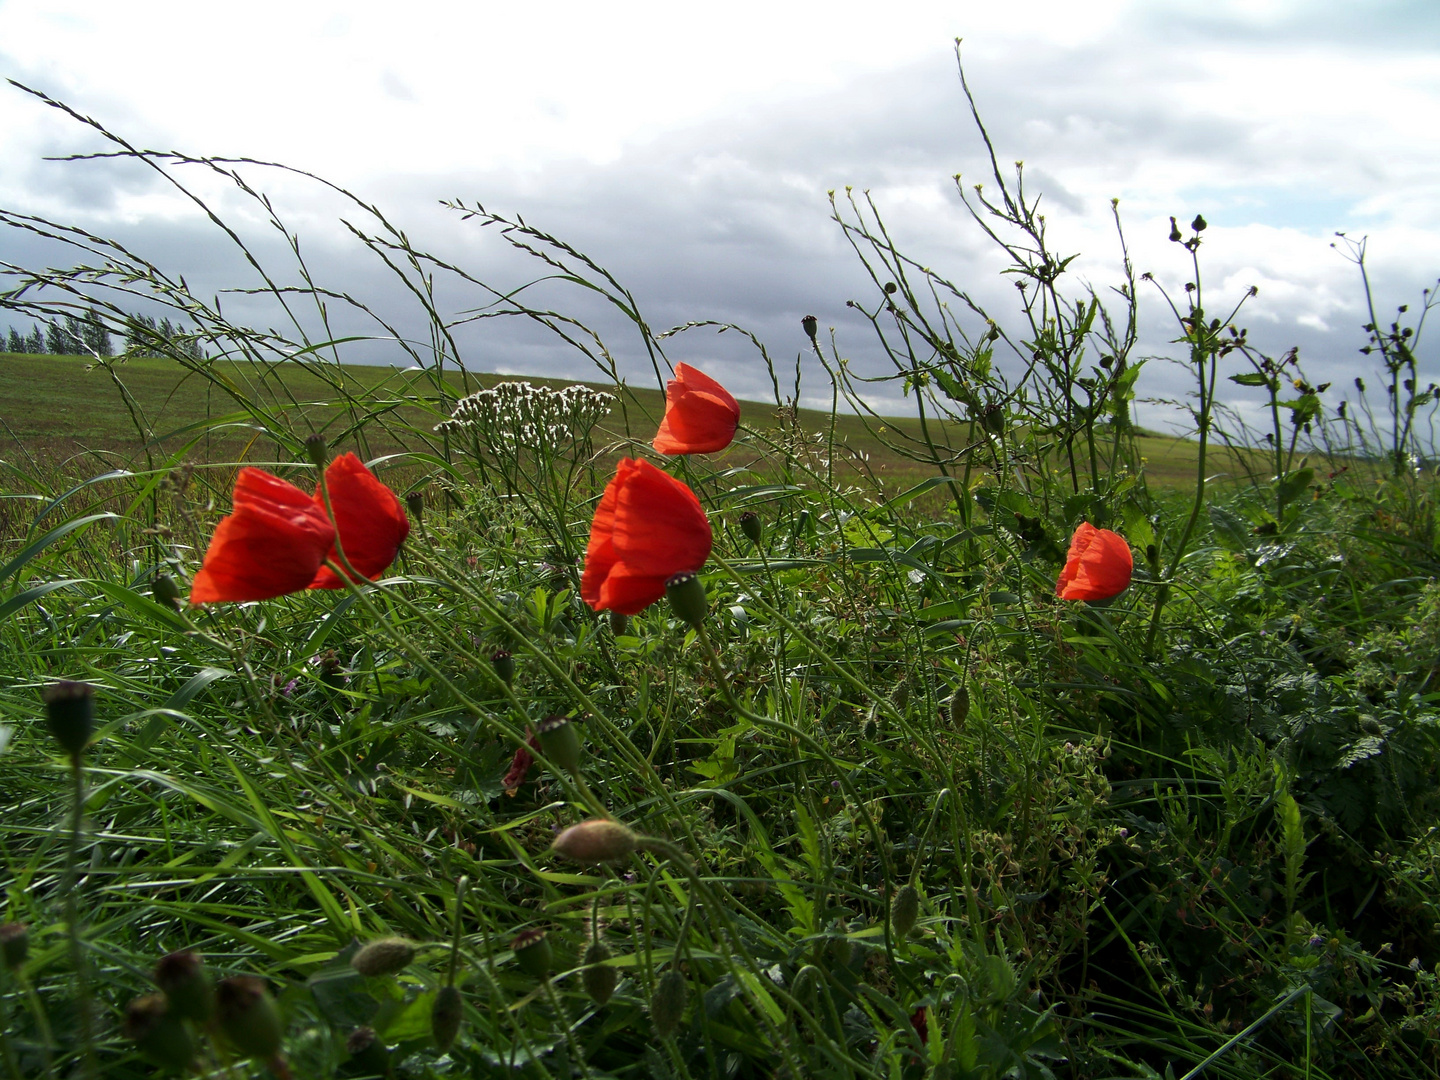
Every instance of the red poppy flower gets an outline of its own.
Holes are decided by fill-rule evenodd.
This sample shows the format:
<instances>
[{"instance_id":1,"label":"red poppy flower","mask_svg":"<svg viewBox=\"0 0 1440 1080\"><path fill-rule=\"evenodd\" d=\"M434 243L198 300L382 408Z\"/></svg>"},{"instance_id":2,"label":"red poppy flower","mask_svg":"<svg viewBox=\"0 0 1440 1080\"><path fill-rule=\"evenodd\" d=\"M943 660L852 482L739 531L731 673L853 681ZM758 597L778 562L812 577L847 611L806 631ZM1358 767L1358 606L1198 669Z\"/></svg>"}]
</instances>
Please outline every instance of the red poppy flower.
<instances>
[{"instance_id":1,"label":"red poppy flower","mask_svg":"<svg viewBox=\"0 0 1440 1080\"><path fill-rule=\"evenodd\" d=\"M268 599L306 588L315 577L333 544L335 529L321 508L303 490L263 470L249 467L241 469L234 488L232 513L220 522L207 550L201 569L195 576L190 597L191 604Z\"/></svg>"},{"instance_id":2,"label":"red poppy flower","mask_svg":"<svg viewBox=\"0 0 1440 1080\"><path fill-rule=\"evenodd\" d=\"M711 526L698 500L688 486L647 462L627 458L621 461L596 510L587 548L581 586L582 599L596 611L607 609L626 615L635 615L664 595L666 580L676 574L698 571L709 556L712 544Z\"/></svg>"},{"instance_id":3,"label":"red poppy flower","mask_svg":"<svg viewBox=\"0 0 1440 1080\"><path fill-rule=\"evenodd\" d=\"M738 402L721 384L698 370L681 363L675 369L676 377L666 383L666 411L652 445L658 452L669 455L713 452L726 448L734 438L740 415Z\"/></svg>"},{"instance_id":4,"label":"red poppy flower","mask_svg":"<svg viewBox=\"0 0 1440 1080\"><path fill-rule=\"evenodd\" d=\"M1117 595L1129 586L1133 570L1133 557L1125 539L1113 531L1098 528L1083 521L1073 536L1065 565L1057 583L1056 594L1060 599L1095 601L1107 599Z\"/></svg>"},{"instance_id":5,"label":"red poppy flower","mask_svg":"<svg viewBox=\"0 0 1440 1080\"><path fill-rule=\"evenodd\" d=\"M397 497L351 452L333 460L326 469L325 477L344 555L356 572L371 580L379 577L393 562L410 529L409 521ZM342 576L323 565L308 584L309 588L344 588ZM318 484L313 501L323 510L324 501ZM327 556L339 566L338 553L332 547Z\"/></svg>"}]
</instances>

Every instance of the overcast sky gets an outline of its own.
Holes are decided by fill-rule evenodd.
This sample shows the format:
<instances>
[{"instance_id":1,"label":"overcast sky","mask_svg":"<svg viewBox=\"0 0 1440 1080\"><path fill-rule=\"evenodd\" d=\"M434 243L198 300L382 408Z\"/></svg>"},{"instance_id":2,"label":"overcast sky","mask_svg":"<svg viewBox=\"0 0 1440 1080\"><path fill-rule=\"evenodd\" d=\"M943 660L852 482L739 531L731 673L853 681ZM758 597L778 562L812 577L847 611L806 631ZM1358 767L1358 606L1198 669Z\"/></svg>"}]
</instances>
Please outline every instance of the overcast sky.
<instances>
[{"instance_id":1,"label":"overcast sky","mask_svg":"<svg viewBox=\"0 0 1440 1080\"><path fill-rule=\"evenodd\" d=\"M1110 199L1117 196L1135 266L1175 289L1190 276L1182 249L1166 241L1170 216L1208 218L1203 266L1215 311L1259 286L1242 319L1257 344L1276 353L1298 344L1314 377L1346 382L1357 372L1365 317L1357 269L1331 246L1336 230L1366 237L1380 306L1417 302L1440 270L1440 5L1431 0L1342 2L1099 0L874 4L765 2L716 5L416 3L409 5L258 0L242 5L0 0L0 73L66 102L141 147L279 161L322 175L375 203L415 242L503 289L537 274L507 254L502 238L439 206L441 198L478 202L562 238L615 273L656 329L709 318L749 327L787 368L806 344L798 320L812 311L860 365L875 364L873 342L845 300L874 301L873 288L831 217L827 189L869 189L901 249L955 281L1009 324L1016 304L999 254L963 211L952 176L985 180L986 158L957 80L954 39L961 36L967 76L1002 163L1025 160L1027 189L1043 193L1051 244L1076 260L1076 286L1119 283ZM94 133L18 90L0 89L0 208L43 215L119 239L206 294L256 283L221 232L143 166L123 162L53 163L44 157L105 148ZM338 222L358 214L316 185L255 168L246 178L271 194L322 283L362 297L406 334L424 334L417 308ZM585 359L550 336L491 321L462 332L463 359L476 369L595 378ZM733 336L695 330L666 348L748 397L766 397L770 380L757 356ZM253 203L192 170L181 172L290 283L297 277ZM638 340L580 290L551 287L534 294L558 310L596 320L628 378L654 382ZM29 265L58 258L23 233L0 233L0 260ZM1157 292L1147 293L1145 351L1162 355L1173 332ZM1161 398L1185 393L1179 368L1151 363L1140 392ZM351 346L352 359L404 363L394 345ZM441 286L452 313L484 302L482 292ZM269 326L275 315L231 296L227 310ZM828 388L807 371L806 399L828 403Z\"/></svg>"}]
</instances>

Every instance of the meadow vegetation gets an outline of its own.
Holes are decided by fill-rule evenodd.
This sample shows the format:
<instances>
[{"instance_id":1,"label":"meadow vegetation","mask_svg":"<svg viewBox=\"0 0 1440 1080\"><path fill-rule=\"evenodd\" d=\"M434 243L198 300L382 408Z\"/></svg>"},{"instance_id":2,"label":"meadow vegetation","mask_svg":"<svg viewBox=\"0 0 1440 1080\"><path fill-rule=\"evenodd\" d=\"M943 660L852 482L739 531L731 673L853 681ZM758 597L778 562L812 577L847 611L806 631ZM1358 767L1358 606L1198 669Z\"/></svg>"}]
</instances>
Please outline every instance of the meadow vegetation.
<instances>
[{"instance_id":1,"label":"meadow vegetation","mask_svg":"<svg viewBox=\"0 0 1440 1080\"><path fill-rule=\"evenodd\" d=\"M898 249L867 195L836 192L833 213L874 287L854 299L913 414L873 417L846 343L808 317L797 330L834 394L831 412L800 410L798 377L754 340L775 400L743 406L734 443L715 454L651 452L672 362L707 322L656 332L621 283L565 241L474 205L454 208L539 263L539 277L609 301L657 378L651 391L621 381L616 347L571 317L420 251L374 207L353 196L352 234L391 269L430 330L423 343L380 325L411 371L348 367L335 313L384 321L360 299L311 280L296 238L250 179L262 165L143 151L104 131L117 153L174 181L185 167L232 178L291 242L292 267L257 266L266 291L293 317L287 331L249 329L133 251L77 229L0 209L0 221L70 246L70 270L5 266L4 307L41 322L94 311L121 331L138 302L163 308L195 334L145 345L165 356L6 357L0 570L0 1076L394 1077L961 1078L1420 1077L1440 1074L1440 939L1436 676L1440 647L1433 387L1422 386L1418 345L1432 294L1387 321L1371 303L1369 370L1353 390L1311 384L1296 354L1262 355L1237 322L1248 296L1213 297L1203 275L1205 219L1173 227L1173 253L1190 281L1170 302L1175 355L1193 377L1188 441L1136 429L1138 290L1151 287L1123 251L1111 292L1072 283L1018 166L960 188L975 224L1009 255L1021 316L1003 319ZM410 536L381 580L242 603L184 604L243 464L259 464L305 489L347 452L361 456L407 508ZM595 540L616 527L596 506L613 477L651 483L653 469L696 496L714 540L697 581L653 538L632 569L670 579L672 597L632 611L594 609ZM552 331L610 399L462 371L455 332L480 312ZM1089 601L1056 596L1072 537L1083 523L1120 535L1128 589ZM437 277L472 288L486 303L450 316L435 301ZM1255 431L1220 400L1226 384L1256 395L1268 423Z\"/></svg>"}]
</instances>

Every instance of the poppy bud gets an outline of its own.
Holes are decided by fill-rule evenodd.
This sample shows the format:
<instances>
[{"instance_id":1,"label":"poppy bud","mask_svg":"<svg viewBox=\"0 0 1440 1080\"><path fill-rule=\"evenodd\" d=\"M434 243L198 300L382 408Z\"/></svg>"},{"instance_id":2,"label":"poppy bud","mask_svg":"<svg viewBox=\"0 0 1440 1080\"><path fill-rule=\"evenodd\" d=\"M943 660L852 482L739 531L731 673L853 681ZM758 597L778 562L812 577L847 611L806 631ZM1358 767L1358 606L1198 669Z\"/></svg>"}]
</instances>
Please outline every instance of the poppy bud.
<instances>
[{"instance_id":1,"label":"poppy bud","mask_svg":"<svg viewBox=\"0 0 1440 1080\"><path fill-rule=\"evenodd\" d=\"M180 610L180 591L172 576L165 574L159 574L154 578L151 588L152 595L156 602L173 610Z\"/></svg>"},{"instance_id":2,"label":"poppy bud","mask_svg":"<svg viewBox=\"0 0 1440 1080\"><path fill-rule=\"evenodd\" d=\"M1006 419L1003 406L995 403L984 410L981 417L981 427L992 434L1000 434L1004 432Z\"/></svg>"},{"instance_id":3,"label":"poppy bud","mask_svg":"<svg viewBox=\"0 0 1440 1080\"><path fill-rule=\"evenodd\" d=\"M357 1070L367 1075L386 1076L390 1074L390 1054L372 1026L362 1026L353 1030L347 1038L345 1044L346 1051Z\"/></svg>"},{"instance_id":4,"label":"poppy bud","mask_svg":"<svg viewBox=\"0 0 1440 1080\"><path fill-rule=\"evenodd\" d=\"M432 1008L431 1023L432 1036L437 1048L443 1053L448 1051L458 1034L463 1017L463 1001L459 990L454 985L447 985L439 990Z\"/></svg>"},{"instance_id":5,"label":"poppy bud","mask_svg":"<svg viewBox=\"0 0 1440 1080\"><path fill-rule=\"evenodd\" d=\"M658 981L649 1006L655 1035L662 1040L674 1034L683 1017L688 995L688 984L682 973L672 966Z\"/></svg>"},{"instance_id":6,"label":"poppy bud","mask_svg":"<svg viewBox=\"0 0 1440 1080\"><path fill-rule=\"evenodd\" d=\"M303 442L308 459L319 469L324 469L328 461L328 445L323 435L311 434Z\"/></svg>"},{"instance_id":7,"label":"poppy bud","mask_svg":"<svg viewBox=\"0 0 1440 1080\"><path fill-rule=\"evenodd\" d=\"M280 1017L274 1001L261 979L250 976L235 976L221 981L216 988L217 1019L220 1029L232 1045L245 1056L271 1059L280 1051L283 1032Z\"/></svg>"},{"instance_id":8,"label":"poppy bud","mask_svg":"<svg viewBox=\"0 0 1440 1080\"><path fill-rule=\"evenodd\" d=\"M607 819L591 819L567 828L558 835L552 844L552 849L564 857L581 863L622 863L636 851L637 837L634 832L619 822Z\"/></svg>"},{"instance_id":9,"label":"poppy bud","mask_svg":"<svg viewBox=\"0 0 1440 1080\"><path fill-rule=\"evenodd\" d=\"M56 681L48 685L43 692L49 730L67 753L77 761L93 734L94 722L93 687L88 683L72 681Z\"/></svg>"},{"instance_id":10,"label":"poppy bud","mask_svg":"<svg viewBox=\"0 0 1440 1080\"><path fill-rule=\"evenodd\" d=\"M604 963L611 957L611 950L601 941L597 939L589 947L584 955L583 962L585 966L582 976L582 981L585 991L597 1005L605 1005L611 998L618 984L619 976L617 969Z\"/></svg>"},{"instance_id":11,"label":"poppy bud","mask_svg":"<svg viewBox=\"0 0 1440 1080\"><path fill-rule=\"evenodd\" d=\"M812 1005L819 986L821 974L818 968L811 964L805 964L796 974L791 986L791 994L803 1005L808 1007Z\"/></svg>"},{"instance_id":12,"label":"poppy bud","mask_svg":"<svg viewBox=\"0 0 1440 1080\"><path fill-rule=\"evenodd\" d=\"M1208 222L1198 213L1191 223L1191 229L1198 233L1206 230Z\"/></svg>"},{"instance_id":13,"label":"poppy bud","mask_svg":"<svg viewBox=\"0 0 1440 1080\"><path fill-rule=\"evenodd\" d=\"M675 615L684 622L693 627L699 627L705 618L708 608L704 586L695 572L684 572L671 576L665 583L666 596Z\"/></svg>"},{"instance_id":14,"label":"poppy bud","mask_svg":"<svg viewBox=\"0 0 1440 1080\"><path fill-rule=\"evenodd\" d=\"M763 526L758 514L752 511L745 511L740 517L739 521L742 532L752 543L758 545L761 541L763 533Z\"/></svg>"},{"instance_id":15,"label":"poppy bud","mask_svg":"<svg viewBox=\"0 0 1440 1080\"><path fill-rule=\"evenodd\" d=\"M970 697L968 689L963 685L957 687L949 702L949 718L951 725L957 729L963 727L970 711Z\"/></svg>"},{"instance_id":16,"label":"poppy bud","mask_svg":"<svg viewBox=\"0 0 1440 1080\"><path fill-rule=\"evenodd\" d=\"M513 686L516 666L513 656L508 650L501 649L494 652L491 657L492 665L496 675L508 686Z\"/></svg>"},{"instance_id":17,"label":"poppy bud","mask_svg":"<svg viewBox=\"0 0 1440 1080\"><path fill-rule=\"evenodd\" d=\"M540 749L551 762L568 772L574 773L579 769L582 747L580 736L571 719L563 716L551 716L539 723L535 729Z\"/></svg>"},{"instance_id":18,"label":"poppy bud","mask_svg":"<svg viewBox=\"0 0 1440 1080\"><path fill-rule=\"evenodd\" d=\"M801 320L803 330L812 343L816 342L818 326L818 321L816 317L812 315L806 315Z\"/></svg>"},{"instance_id":19,"label":"poppy bud","mask_svg":"<svg viewBox=\"0 0 1440 1080\"><path fill-rule=\"evenodd\" d=\"M891 905L891 926L896 937L902 940L908 937L915 925L919 912L919 893L913 885L907 884L896 893Z\"/></svg>"},{"instance_id":20,"label":"poppy bud","mask_svg":"<svg viewBox=\"0 0 1440 1080\"><path fill-rule=\"evenodd\" d=\"M1179 242L1182 238L1182 234L1178 227L1175 216L1170 216L1171 227L1168 239L1172 242Z\"/></svg>"},{"instance_id":21,"label":"poppy bud","mask_svg":"<svg viewBox=\"0 0 1440 1080\"><path fill-rule=\"evenodd\" d=\"M0 925L0 960L7 970L16 970L23 964L28 955L28 930L24 924L16 922Z\"/></svg>"},{"instance_id":22,"label":"poppy bud","mask_svg":"<svg viewBox=\"0 0 1440 1080\"><path fill-rule=\"evenodd\" d=\"M422 519L425 503L423 492L416 490L407 493L405 497L406 506L411 516L418 522Z\"/></svg>"},{"instance_id":23,"label":"poppy bud","mask_svg":"<svg viewBox=\"0 0 1440 1080\"><path fill-rule=\"evenodd\" d=\"M626 635L629 631L629 617L623 613L616 611L612 609L608 614L608 619L610 628L613 635L617 637Z\"/></svg>"},{"instance_id":24,"label":"poppy bud","mask_svg":"<svg viewBox=\"0 0 1440 1080\"><path fill-rule=\"evenodd\" d=\"M525 973L537 979L547 979L550 972L553 960L553 953L544 930L538 929L531 929L521 933L510 944L516 962Z\"/></svg>"},{"instance_id":25,"label":"poppy bud","mask_svg":"<svg viewBox=\"0 0 1440 1080\"><path fill-rule=\"evenodd\" d=\"M133 1000L126 1007L124 1033L146 1057L160 1067L178 1072L187 1070L195 1055L196 1049L194 1037L179 1015L169 1009L166 997L161 994L149 994Z\"/></svg>"},{"instance_id":26,"label":"poppy bud","mask_svg":"<svg viewBox=\"0 0 1440 1080\"><path fill-rule=\"evenodd\" d=\"M1358 391L1363 394L1366 388L1362 378L1356 376L1354 383Z\"/></svg>"},{"instance_id":27,"label":"poppy bud","mask_svg":"<svg viewBox=\"0 0 1440 1080\"><path fill-rule=\"evenodd\" d=\"M416 948L413 942L398 936L370 941L353 955L350 962L353 969L360 974L370 978L395 974L411 964L415 958Z\"/></svg>"},{"instance_id":28,"label":"poppy bud","mask_svg":"<svg viewBox=\"0 0 1440 1080\"><path fill-rule=\"evenodd\" d=\"M207 1022L214 1012L215 994L213 982L205 969L200 955L193 951L185 950L171 953L161 959L157 964L154 976L156 984L164 993L172 1012L179 1016L201 1023Z\"/></svg>"}]
</instances>

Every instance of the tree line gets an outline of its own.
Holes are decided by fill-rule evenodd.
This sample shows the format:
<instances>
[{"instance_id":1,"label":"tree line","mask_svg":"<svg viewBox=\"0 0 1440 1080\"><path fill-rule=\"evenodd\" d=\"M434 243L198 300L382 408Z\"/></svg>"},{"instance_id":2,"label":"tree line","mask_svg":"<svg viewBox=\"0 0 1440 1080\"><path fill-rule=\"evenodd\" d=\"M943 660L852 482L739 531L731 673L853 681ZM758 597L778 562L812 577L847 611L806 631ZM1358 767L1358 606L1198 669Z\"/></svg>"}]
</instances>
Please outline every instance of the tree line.
<instances>
[{"instance_id":1,"label":"tree line","mask_svg":"<svg viewBox=\"0 0 1440 1080\"><path fill-rule=\"evenodd\" d=\"M114 334L93 306L85 315L70 314L33 325L27 333L10 324L5 342L5 351L20 354L115 356ZM200 343L167 317L157 320L153 315L125 314L122 355L159 357L181 355L199 359L205 355Z\"/></svg>"}]
</instances>

